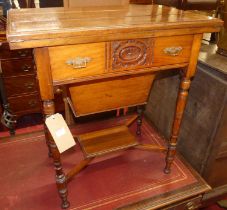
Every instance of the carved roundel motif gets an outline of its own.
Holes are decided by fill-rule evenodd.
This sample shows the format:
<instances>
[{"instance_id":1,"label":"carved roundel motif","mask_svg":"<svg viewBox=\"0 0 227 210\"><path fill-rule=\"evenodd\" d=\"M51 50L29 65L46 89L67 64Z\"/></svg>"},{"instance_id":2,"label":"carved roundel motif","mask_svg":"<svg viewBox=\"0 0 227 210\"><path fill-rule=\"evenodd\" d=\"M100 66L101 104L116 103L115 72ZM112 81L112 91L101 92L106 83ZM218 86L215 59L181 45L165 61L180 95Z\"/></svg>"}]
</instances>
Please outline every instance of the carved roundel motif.
<instances>
[{"instance_id":1,"label":"carved roundel motif","mask_svg":"<svg viewBox=\"0 0 227 210\"><path fill-rule=\"evenodd\" d=\"M143 55L141 52L141 48L140 48L136 46L126 46L128 47L124 47L119 50L119 59L123 62L132 62L136 60L140 60Z\"/></svg>"},{"instance_id":2,"label":"carved roundel motif","mask_svg":"<svg viewBox=\"0 0 227 210\"><path fill-rule=\"evenodd\" d=\"M143 66L147 64L148 62L148 50L149 46L147 46L147 43L139 40L129 40L125 41L118 41L113 43L112 48L113 57L112 68L115 69L122 68L126 68L138 66Z\"/></svg>"}]
</instances>

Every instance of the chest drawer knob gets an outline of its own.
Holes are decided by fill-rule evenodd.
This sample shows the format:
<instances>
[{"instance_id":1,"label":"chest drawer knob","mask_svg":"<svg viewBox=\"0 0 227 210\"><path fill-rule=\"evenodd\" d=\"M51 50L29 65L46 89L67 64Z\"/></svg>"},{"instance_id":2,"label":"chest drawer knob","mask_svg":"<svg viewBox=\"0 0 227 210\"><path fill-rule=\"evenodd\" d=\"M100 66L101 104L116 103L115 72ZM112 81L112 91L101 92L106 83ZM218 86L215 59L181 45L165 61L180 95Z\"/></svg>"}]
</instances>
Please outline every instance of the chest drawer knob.
<instances>
[{"instance_id":1,"label":"chest drawer knob","mask_svg":"<svg viewBox=\"0 0 227 210\"><path fill-rule=\"evenodd\" d=\"M74 68L76 69L85 68L87 67L87 63L89 63L92 59L89 57L77 57L74 59L70 59L66 61L66 64L70 65Z\"/></svg>"},{"instance_id":2,"label":"chest drawer knob","mask_svg":"<svg viewBox=\"0 0 227 210\"><path fill-rule=\"evenodd\" d=\"M20 50L17 52L20 57L24 57L28 56L29 51L27 50Z\"/></svg>"},{"instance_id":3,"label":"chest drawer knob","mask_svg":"<svg viewBox=\"0 0 227 210\"><path fill-rule=\"evenodd\" d=\"M39 103L37 101L32 99L33 100L29 100L28 103L29 107L33 108Z\"/></svg>"},{"instance_id":4,"label":"chest drawer knob","mask_svg":"<svg viewBox=\"0 0 227 210\"><path fill-rule=\"evenodd\" d=\"M170 56L178 56L183 49L181 46L177 46L179 47L168 47L163 50L165 54L169 55Z\"/></svg>"},{"instance_id":5,"label":"chest drawer knob","mask_svg":"<svg viewBox=\"0 0 227 210\"><path fill-rule=\"evenodd\" d=\"M32 82L27 82L29 83L25 83L24 85L28 90L29 88L29 90L34 88L35 84Z\"/></svg>"},{"instance_id":6,"label":"chest drawer knob","mask_svg":"<svg viewBox=\"0 0 227 210\"><path fill-rule=\"evenodd\" d=\"M32 66L26 64L22 66L22 70L25 72L27 72L31 71L32 67Z\"/></svg>"}]
</instances>

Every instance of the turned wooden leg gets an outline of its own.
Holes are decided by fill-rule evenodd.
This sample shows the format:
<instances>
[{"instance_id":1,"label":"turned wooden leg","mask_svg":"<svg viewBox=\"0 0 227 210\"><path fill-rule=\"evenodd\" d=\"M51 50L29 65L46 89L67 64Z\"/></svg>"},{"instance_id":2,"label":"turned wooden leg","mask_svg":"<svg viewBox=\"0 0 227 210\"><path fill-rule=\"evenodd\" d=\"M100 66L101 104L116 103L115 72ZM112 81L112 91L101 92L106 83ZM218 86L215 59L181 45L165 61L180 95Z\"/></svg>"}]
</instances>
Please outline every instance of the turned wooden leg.
<instances>
[{"instance_id":1,"label":"turned wooden leg","mask_svg":"<svg viewBox=\"0 0 227 210\"><path fill-rule=\"evenodd\" d=\"M44 120L51 115L55 113L55 111L54 102L50 100L46 101L43 101L43 106ZM48 156L51 157L52 157L52 155L50 145L49 134L47 133L49 133L47 128L44 122L44 130L46 142L48 149Z\"/></svg>"},{"instance_id":2,"label":"turned wooden leg","mask_svg":"<svg viewBox=\"0 0 227 210\"><path fill-rule=\"evenodd\" d=\"M171 166L175 156L176 152L177 139L179 134L180 126L182 119L183 114L185 107L188 94L188 89L189 91L191 81L189 78L183 77L180 84L180 89L178 95L177 103L176 108L174 120L173 124L171 137L169 142L168 149L166 157L166 165L164 171L166 174L170 173L171 169Z\"/></svg>"},{"instance_id":3,"label":"turned wooden leg","mask_svg":"<svg viewBox=\"0 0 227 210\"><path fill-rule=\"evenodd\" d=\"M46 142L46 144L48 148L48 156L51 157L52 157L52 152L51 151L49 139L48 134L48 130L45 124L44 125L44 130Z\"/></svg>"},{"instance_id":4,"label":"turned wooden leg","mask_svg":"<svg viewBox=\"0 0 227 210\"><path fill-rule=\"evenodd\" d=\"M141 135L141 130L142 122L143 108L142 106L138 106L137 109L138 116L137 121L137 128L136 133L137 135Z\"/></svg>"},{"instance_id":5,"label":"turned wooden leg","mask_svg":"<svg viewBox=\"0 0 227 210\"><path fill-rule=\"evenodd\" d=\"M61 161L60 154L54 141L50 133L46 127L45 133L46 139L46 141L49 149L49 153L53 158L56 174L56 182L58 191L62 201L62 203L61 207L65 209L66 208L68 208L70 204L67 199L68 192L67 187L67 180L65 175L63 171ZM55 113L55 111L54 102L51 100L47 100L49 101L44 101L43 103L45 118Z\"/></svg>"},{"instance_id":6,"label":"turned wooden leg","mask_svg":"<svg viewBox=\"0 0 227 210\"><path fill-rule=\"evenodd\" d=\"M52 152L54 163L56 174L56 183L60 198L61 198L62 202L61 207L64 209L68 208L70 205L69 201L67 199L68 194L67 185L67 181L65 173L63 171L61 161L60 154L54 141L52 137L50 135L50 147Z\"/></svg>"},{"instance_id":7,"label":"turned wooden leg","mask_svg":"<svg viewBox=\"0 0 227 210\"><path fill-rule=\"evenodd\" d=\"M179 134L180 126L182 119L183 114L186 104L187 97L191 82L191 78L195 75L196 68L198 56L200 51L201 42L203 35L201 34L196 34L193 39L193 43L191 53L191 55L188 67L182 71L182 77L179 90L178 97L176 105L175 115L172 128L172 132L170 140L166 157L166 165L164 171L164 172L168 174L171 170L171 166L174 159L176 153L177 139Z\"/></svg>"}]
</instances>

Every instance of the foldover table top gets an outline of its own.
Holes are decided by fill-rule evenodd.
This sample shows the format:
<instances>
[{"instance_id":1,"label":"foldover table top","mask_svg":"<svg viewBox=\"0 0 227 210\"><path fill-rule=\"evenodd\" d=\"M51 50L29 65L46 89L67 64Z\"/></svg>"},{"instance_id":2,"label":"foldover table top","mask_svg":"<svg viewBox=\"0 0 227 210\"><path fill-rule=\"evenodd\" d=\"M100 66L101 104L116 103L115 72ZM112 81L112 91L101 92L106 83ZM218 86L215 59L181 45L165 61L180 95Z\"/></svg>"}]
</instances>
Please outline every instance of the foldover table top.
<instances>
[{"instance_id":1,"label":"foldover table top","mask_svg":"<svg viewBox=\"0 0 227 210\"><path fill-rule=\"evenodd\" d=\"M9 11L8 18L7 36L11 49L34 48L38 47L64 45L72 44L97 42L135 38L141 38L173 35L190 34L219 31L222 24L221 20L211 17L188 11L184 11L160 5L131 5L124 7L98 7L76 8L38 8L15 10Z\"/></svg>"}]
</instances>

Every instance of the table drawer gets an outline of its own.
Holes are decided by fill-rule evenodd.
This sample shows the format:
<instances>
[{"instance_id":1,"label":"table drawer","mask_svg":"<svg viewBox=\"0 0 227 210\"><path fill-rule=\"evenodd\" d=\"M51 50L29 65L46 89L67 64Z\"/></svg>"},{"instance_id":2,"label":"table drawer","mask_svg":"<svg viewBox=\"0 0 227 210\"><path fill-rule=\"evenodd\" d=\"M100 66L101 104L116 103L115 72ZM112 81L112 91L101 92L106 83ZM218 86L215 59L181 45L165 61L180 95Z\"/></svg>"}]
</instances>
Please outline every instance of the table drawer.
<instances>
[{"instance_id":1,"label":"table drawer","mask_svg":"<svg viewBox=\"0 0 227 210\"><path fill-rule=\"evenodd\" d=\"M33 94L27 95L15 97L9 97L8 100L11 109L13 113L22 112L28 113L29 111L33 112L35 111L40 112L41 110L41 103L37 93Z\"/></svg>"},{"instance_id":2,"label":"table drawer","mask_svg":"<svg viewBox=\"0 0 227 210\"><path fill-rule=\"evenodd\" d=\"M33 76L22 76L18 77L4 78L4 82L6 89L7 97L13 96L25 93L30 93L38 91L36 80L37 79Z\"/></svg>"},{"instance_id":3,"label":"table drawer","mask_svg":"<svg viewBox=\"0 0 227 210\"><path fill-rule=\"evenodd\" d=\"M106 48L106 43L93 43L91 44L84 44L64 46L54 47L50 47L49 50L50 62L53 80L58 81L76 78L80 77L91 76L101 74L105 72L106 60L105 54Z\"/></svg>"},{"instance_id":4,"label":"table drawer","mask_svg":"<svg viewBox=\"0 0 227 210\"><path fill-rule=\"evenodd\" d=\"M136 39L132 40L114 41L109 44L108 57L109 64L108 65L110 71L125 70L144 68L149 67L152 63L153 39L149 38L151 39Z\"/></svg>"},{"instance_id":5,"label":"table drawer","mask_svg":"<svg viewBox=\"0 0 227 210\"><path fill-rule=\"evenodd\" d=\"M34 73L34 62L32 58L29 58L25 59L21 59L9 60L5 60L1 61L1 66L2 72L5 77L8 76L13 76L29 74Z\"/></svg>"},{"instance_id":6,"label":"table drawer","mask_svg":"<svg viewBox=\"0 0 227 210\"><path fill-rule=\"evenodd\" d=\"M191 35L184 35L184 36L164 37L159 37L155 39L154 44L154 60L152 66L159 66L175 64L180 63L184 63L189 62L189 60L191 53L191 48L193 40L193 36Z\"/></svg>"},{"instance_id":7,"label":"table drawer","mask_svg":"<svg viewBox=\"0 0 227 210\"><path fill-rule=\"evenodd\" d=\"M49 48L49 52L52 75L54 81L62 81L69 80L81 77L87 77L100 75L106 73L112 73L117 71L134 70L139 71L137 70L156 66L160 66L184 63L189 62L191 51L191 47L193 40L193 35L185 35L187 36L164 37L140 39L124 40L114 41L107 43L101 43L83 44L66 46L52 47Z\"/></svg>"},{"instance_id":8,"label":"table drawer","mask_svg":"<svg viewBox=\"0 0 227 210\"><path fill-rule=\"evenodd\" d=\"M189 200L184 201L177 204L172 205L168 207L162 208L162 210L192 210L197 209L201 206L201 202L202 196L198 196L198 197L193 198Z\"/></svg>"}]
</instances>

